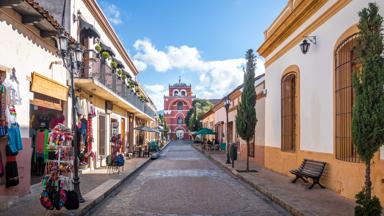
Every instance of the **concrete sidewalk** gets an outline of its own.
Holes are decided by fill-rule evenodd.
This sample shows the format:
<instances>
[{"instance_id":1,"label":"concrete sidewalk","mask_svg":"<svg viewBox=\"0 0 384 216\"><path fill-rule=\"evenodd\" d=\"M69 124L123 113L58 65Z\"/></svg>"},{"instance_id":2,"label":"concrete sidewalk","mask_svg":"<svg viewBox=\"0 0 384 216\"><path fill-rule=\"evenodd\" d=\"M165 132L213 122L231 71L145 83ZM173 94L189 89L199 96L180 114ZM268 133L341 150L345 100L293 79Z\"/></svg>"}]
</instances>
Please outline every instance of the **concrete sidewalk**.
<instances>
[{"instance_id":1,"label":"concrete sidewalk","mask_svg":"<svg viewBox=\"0 0 384 216\"><path fill-rule=\"evenodd\" d=\"M45 214L54 215L80 215L85 213L96 204L99 202L117 187L137 170L146 164L151 159L147 158L134 158L125 161L124 171L119 174L108 174L105 167L84 173L80 174L80 189L86 202L80 204L80 208L77 210L69 211L64 208L59 211L48 211L41 205L39 200L41 191L41 187L40 184L34 185L31 189L31 194L28 195L21 198L7 209L0 211L0 215L8 215L12 216L19 215L47 215Z\"/></svg>"},{"instance_id":2,"label":"concrete sidewalk","mask_svg":"<svg viewBox=\"0 0 384 216\"><path fill-rule=\"evenodd\" d=\"M308 189L308 186L298 180L295 184L291 183L292 178L274 172L260 167L251 166L250 168L258 170L258 173L240 173L235 170L244 170L246 166L246 160L239 160L235 161L235 169L232 168L230 164L225 164L226 156L224 152L213 152L209 153L202 151L200 145L194 144L192 145L201 152L218 165L231 172L236 176L243 180L262 193L286 209L294 215L314 215L335 216L354 215L354 201L340 196L328 189L320 189L317 185L313 190Z\"/></svg>"},{"instance_id":3,"label":"concrete sidewalk","mask_svg":"<svg viewBox=\"0 0 384 216\"><path fill-rule=\"evenodd\" d=\"M133 158L125 161L124 170L118 174L108 174L106 167L101 168L90 171L84 172L80 174L80 189L86 202L80 204L79 209L70 211L63 208L59 211L50 211L41 206L39 198L42 190L40 184L37 184L31 187L31 192L30 194L18 199L16 202L5 208L0 208L0 215L5 216L19 216L26 215L30 216L37 215L84 215L93 207L101 202L127 179L134 174L151 160L150 158ZM162 147L161 151L165 149L169 143Z\"/></svg>"}]
</instances>

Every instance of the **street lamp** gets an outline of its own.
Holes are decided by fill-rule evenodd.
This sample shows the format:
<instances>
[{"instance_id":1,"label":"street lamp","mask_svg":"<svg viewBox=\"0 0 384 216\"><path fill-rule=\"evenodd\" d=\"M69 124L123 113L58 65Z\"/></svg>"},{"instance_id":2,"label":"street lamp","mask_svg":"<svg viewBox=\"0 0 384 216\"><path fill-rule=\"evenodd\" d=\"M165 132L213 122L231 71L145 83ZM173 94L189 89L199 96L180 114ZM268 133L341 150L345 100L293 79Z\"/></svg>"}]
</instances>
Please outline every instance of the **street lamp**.
<instances>
[{"instance_id":1,"label":"street lamp","mask_svg":"<svg viewBox=\"0 0 384 216\"><path fill-rule=\"evenodd\" d=\"M230 161L230 157L229 142L228 125L228 114L231 101L230 100L228 95L225 99L224 104L226 111L226 135L227 143L226 147L227 157L226 164L230 164L231 163Z\"/></svg>"},{"instance_id":2,"label":"street lamp","mask_svg":"<svg viewBox=\"0 0 384 216\"><path fill-rule=\"evenodd\" d=\"M61 56L63 60L63 64L70 74L70 82L71 84L70 93L72 101L72 131L74 132L74 136L72 141L72 145L74 148L74 176L73 180L74 190L77 193L80 203L85 202L81 194L79 184L80 184L79 177L79 171L78 156L79 152L77 140L77 135L78 137L76 122L75 95L74 76L75 70L79 70L83 62L83 51L79 43L75 43L75 47L68 46L68 37L66 37L63 27L59 31L58 40L59 38L59 48Z\"/></svg>"}]
</instances>

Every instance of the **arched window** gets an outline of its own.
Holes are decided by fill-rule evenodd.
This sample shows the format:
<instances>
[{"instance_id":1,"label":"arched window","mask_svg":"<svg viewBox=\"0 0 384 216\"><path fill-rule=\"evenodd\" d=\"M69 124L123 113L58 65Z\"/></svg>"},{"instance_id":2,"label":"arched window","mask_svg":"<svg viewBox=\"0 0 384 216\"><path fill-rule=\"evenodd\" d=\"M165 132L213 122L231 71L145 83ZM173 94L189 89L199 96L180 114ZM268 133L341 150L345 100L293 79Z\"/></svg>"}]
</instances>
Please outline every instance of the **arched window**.
<instances>
[{"instance_id":1,"label":"arched window","mask_svg":"<svg viewBox=\"0 0 384 216\"><path fill-rule=\"evenodd\" d=\"M354 34L343 41L338 45L335 51L334 62L335 60L335 133L335 151L336 159L352 162L360 162L355 147L352 143L352 108L354 100L354 96L352 82L352 73L356 67L360 67L357 63L357 58L353 50L357 40L358 35Z\"/></svg>"},{"instance_id":2,"label":"arched window","mask_svg":"<svg viewBox=\"0 0 384 216\"><path fill-rule=\"evenodd\" d=\"M181 96L186 96L186 91L184 90L181 91Z\"/></svg>"},{"instance_id":3,"label":"arched window","mask_svg":"<svg viewBox=\"0 0 384 216\"><path fill-rule=\"evenodd\" d=\"M177 109L179 110L183 110L183 102L179 101L177 104Z\"/></svg>"},{"instance_id":4,"label":"arched window","mask_svg":"<svg viewBox=\"0 0 384 216\"><path fill-rule=\"evenodd\" d=\"M297 88L297 78L296 73L289 73L282 78L281 89L281 123L282 127L281 132L281 151L294 152L296 148L296 120L297 112L296 108Z\"/></svg>"},{"instance_id":5,"label":"arched window","mask_svg":"<svg viewBox=\"0 0 384 216\"><path fill-rule=\"evenodd\" d=\"M177 120L177 123L180 125L184 124L183 123L183 119L180 115Z\"/></svg>"},{"instance_id":6,"label":"arched window","mask_svg":"<svg viewBox=\"0 0 384 216\"><path fill-rule=\"evenodd\" d=\"M178 95L179 92L176 90L175 90L173 95L175 96L179 96Z\"/></svg>"}]
</instances>

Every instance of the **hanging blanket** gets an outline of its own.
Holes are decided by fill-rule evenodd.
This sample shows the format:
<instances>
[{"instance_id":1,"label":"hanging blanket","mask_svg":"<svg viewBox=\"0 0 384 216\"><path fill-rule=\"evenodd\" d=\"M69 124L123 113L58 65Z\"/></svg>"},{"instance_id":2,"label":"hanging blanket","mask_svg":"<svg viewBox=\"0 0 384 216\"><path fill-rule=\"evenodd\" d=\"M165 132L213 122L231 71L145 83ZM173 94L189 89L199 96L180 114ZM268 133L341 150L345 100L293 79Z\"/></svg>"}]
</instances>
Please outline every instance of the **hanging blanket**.
<instances>
[{"instance_id":1,"label":"hanging blanket","mask_svg":"<svg viewBox=\"0 0 384 216\"><path fill-rule=\"evenodd\" d=\"M7 189L9 187L18 185L19 183L18 169L16 160L16 156L7 156L7 160L5 169L6 181L6 185Z\"/></svg>"},{"instance_id":2,"label":"hanging blanket","mask_svg":"<svg viewBox=\"0 0 384 216\"><path fill-rule=\"evenodd\" d=\"M35 149L36 155L36 157L41 158L45 157L44 156L44 142L45 132L43 131L38 131L36 137L36 142L35 140L36 146L36 151Z\"/></svg>"},{"instance_id":3,"label":"hanging blanket","mask_svg":"<svg viewBox=\"0 0 384 216\"><path fill-rule=\"evenodd\" d=\"M9 149L12 154L17 154L18 152L19 151L23 149L22 139L21 136L19 126L17 123L14 123L10 125L12 126L8 129L8 143Z\"/></svg>"}]
</instances>

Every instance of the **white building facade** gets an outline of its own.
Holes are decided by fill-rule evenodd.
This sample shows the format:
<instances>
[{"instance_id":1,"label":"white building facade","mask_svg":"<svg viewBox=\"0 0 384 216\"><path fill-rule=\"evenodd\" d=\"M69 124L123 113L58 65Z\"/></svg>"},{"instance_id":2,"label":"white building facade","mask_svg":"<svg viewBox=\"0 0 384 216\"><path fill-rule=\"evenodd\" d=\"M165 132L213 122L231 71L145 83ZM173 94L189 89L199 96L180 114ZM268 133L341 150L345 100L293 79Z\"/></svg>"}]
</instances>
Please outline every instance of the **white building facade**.
<instances>
[{"instance_id":1,"label":"white building facade","mask_svg":"<svg viewBox=\"0 0 384 216\"><path fill-rule=\"evenodd\" d=\"M369 2L375 2L380 8L380 13L384 16L384 2L360 0L356 1L344 0L314 1L289 0L286 7L272 24L265 32L265 41L257 51L265 58L266 71L265 82L268 93L265 105L265 166L270 169L288 175L290 170L299 167L304 158L318 160L327 162L326 170L321 180L327 187L348 198L354 198L355 194L362 189L364 178L364 164L359 162L356 152L351 142L351 113L352 101L351 73L353 66L353 44L357 36L359 19L358 12L367 7ZM383 154L377 154L374 159L372 176L374 193L384 202L383 167ZM307 53L303 54L300 45L305 38L311 44ZM316 36L316 44L309 41L315 38L306 36Z\"/></svg>"}]
</instances>

